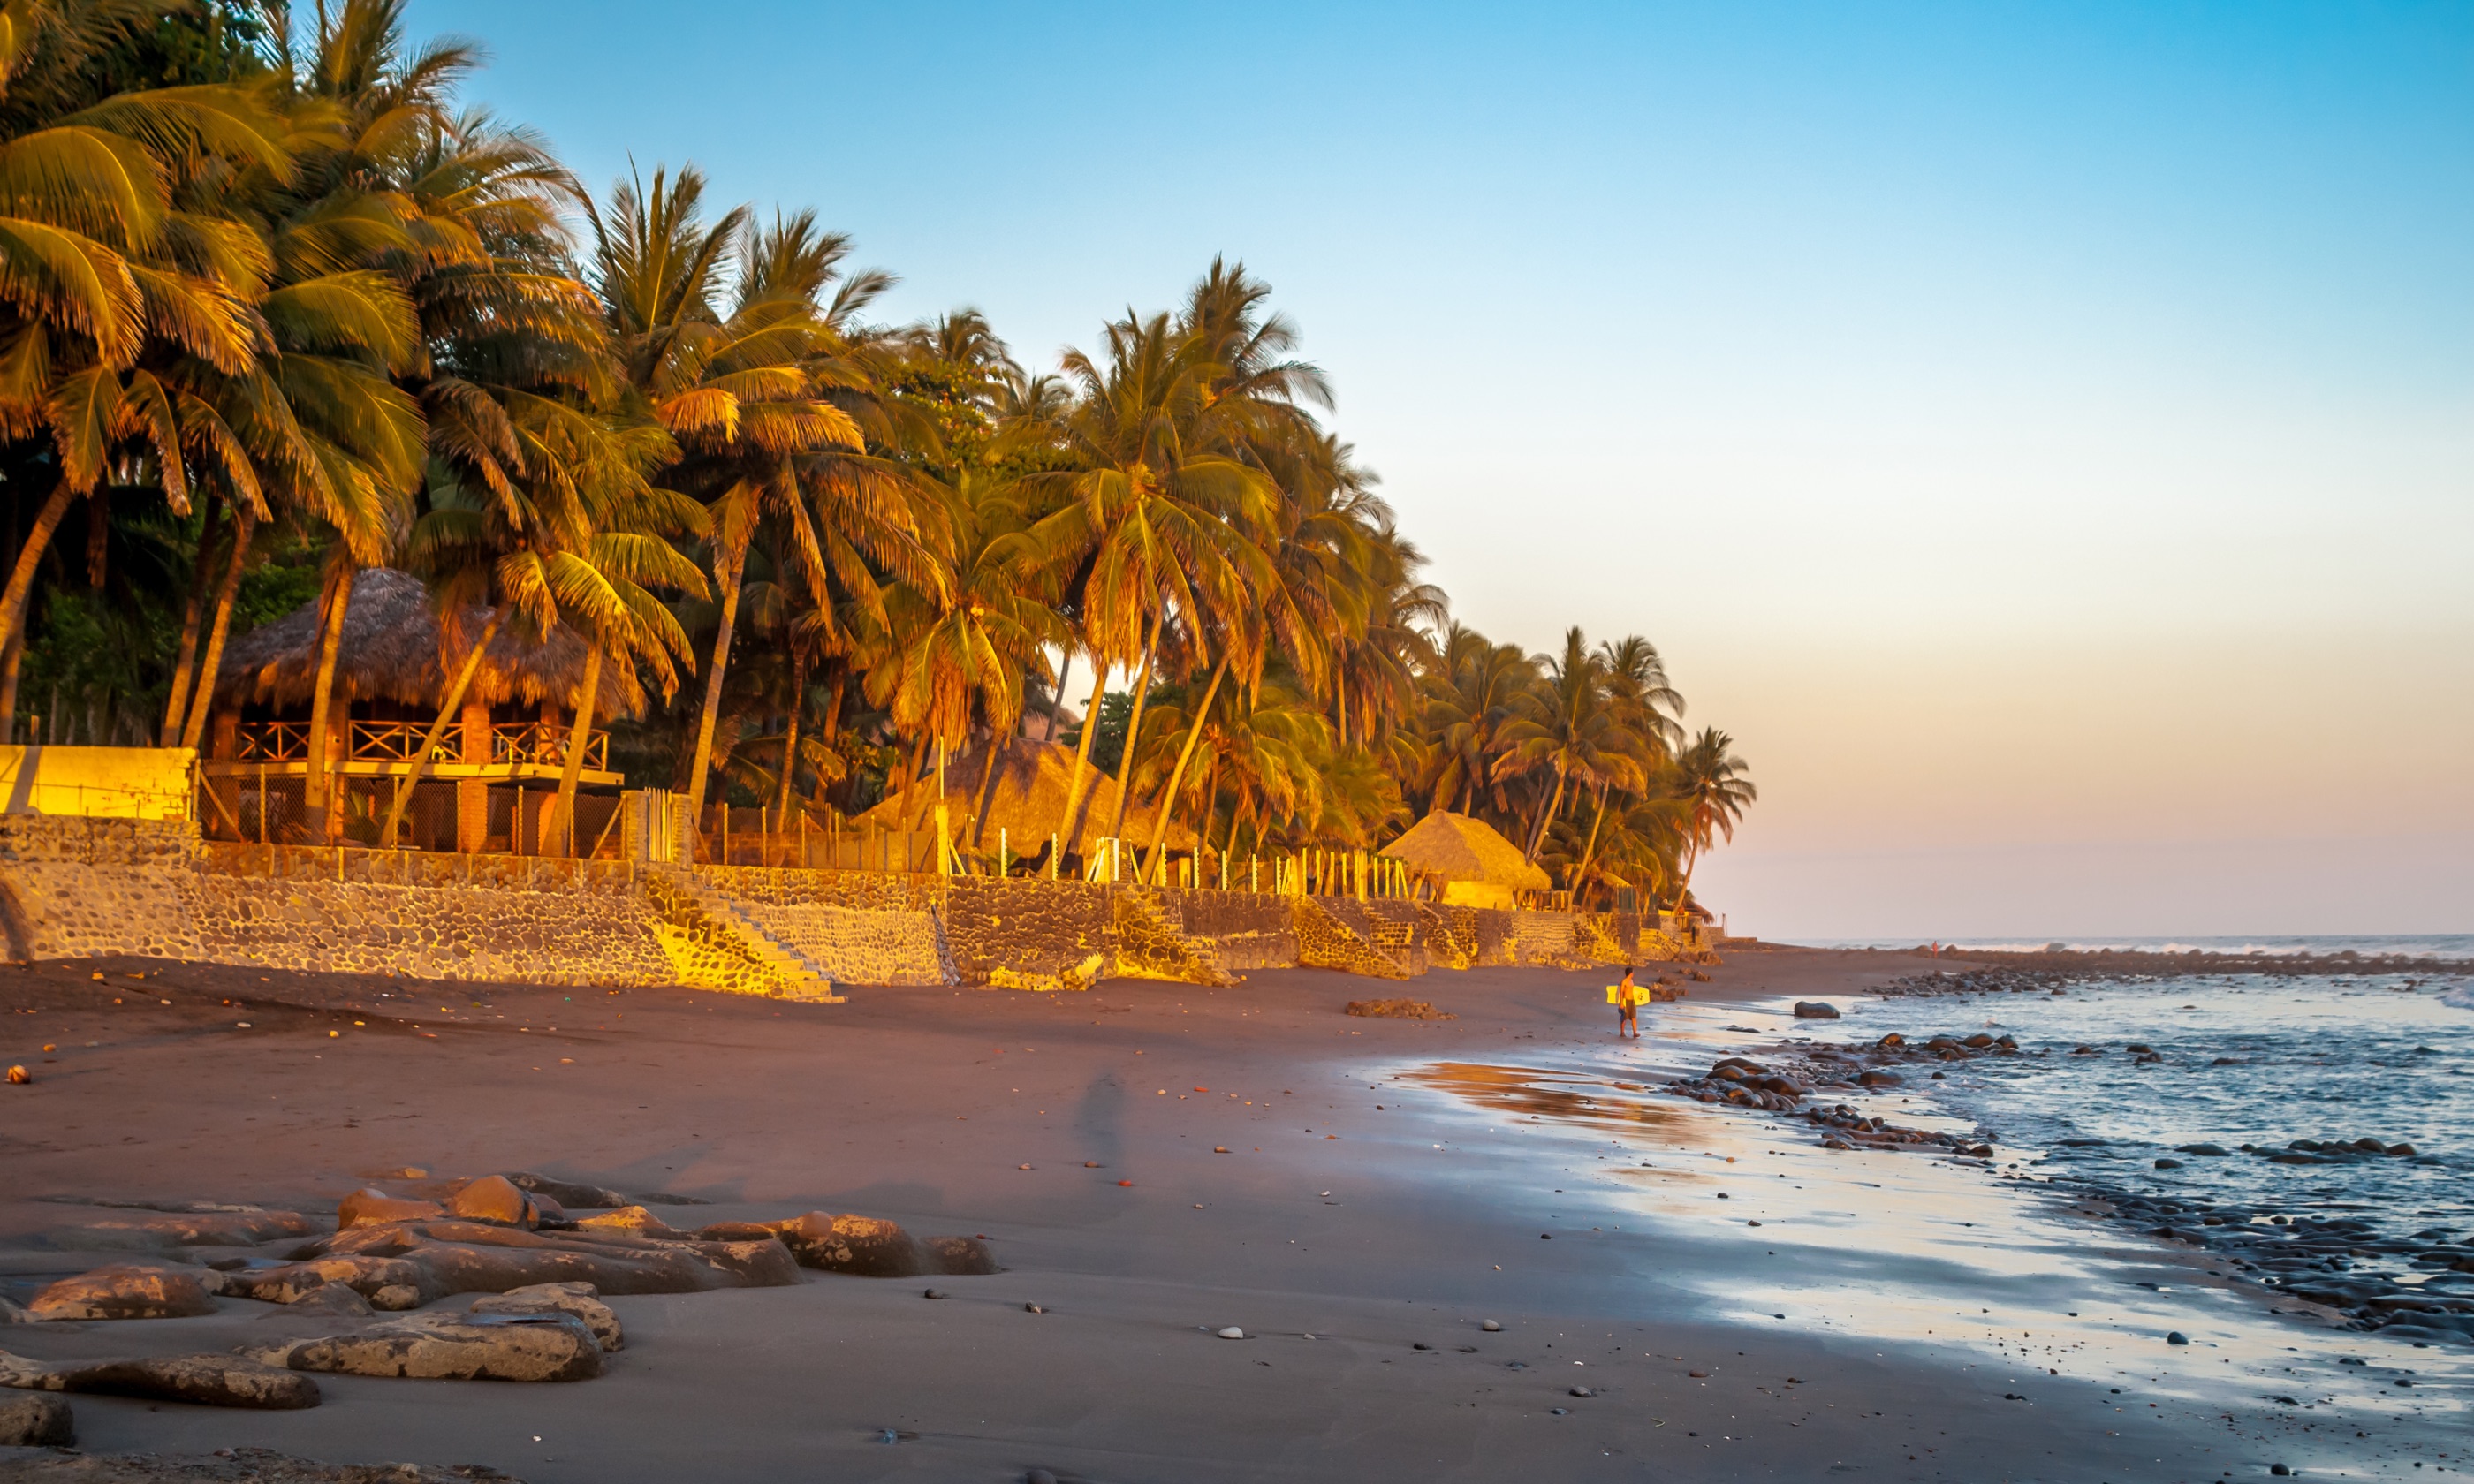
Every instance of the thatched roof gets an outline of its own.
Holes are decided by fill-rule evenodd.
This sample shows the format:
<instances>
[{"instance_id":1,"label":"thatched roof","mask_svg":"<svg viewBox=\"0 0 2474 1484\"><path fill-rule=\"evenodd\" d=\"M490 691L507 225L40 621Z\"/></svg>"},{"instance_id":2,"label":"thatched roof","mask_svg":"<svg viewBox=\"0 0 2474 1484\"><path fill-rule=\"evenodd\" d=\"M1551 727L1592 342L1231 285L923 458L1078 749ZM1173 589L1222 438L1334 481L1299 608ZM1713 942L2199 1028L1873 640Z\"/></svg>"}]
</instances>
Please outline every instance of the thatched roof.
<instances>
[{"instance_id":1,"label":"thatched roof","mask_svg":"<svg viewBox=\"0 0 2474 1484\"><path fill-rule=\"evenodd\" d=\"M1384 856L1404 861L1416 872L1449 881L1472 881L1512 891L1544 891L1552 885L1545 872L1524 860L1520 850L1492 827L1476 819L1438 809L1377 852Z\"/></svg>"},{"instance_id":2,"label":"thatched roof","mask_svg":"<svg viewBox=\"0 0 2474 1484\"><path fill-rule=\"evenodd\" d=\"M443 655L449 641L430 594L423 582L401 571L372 567L356 574L338 650L334 698L345 701L392 701L422 709L437 708L464 651ZM215 704L226 706L254 702L288 709L311 705L318 660L319 616L315 602L232 641L225 652L213 691ZM495 637L468 694L468 700L491 706L515 703L536 706L546 698L570 712L580 696L587 648L571 629L556 629L546 640L517 634L512 623ZM634 712L643 702L630 664L604 662L595 708L599 721ZM464 610L460 637L466 645L487 626L492 610L470 606Z\"/></svg>"},{"instance_id":3,"label":"thatched roof","mask_svg":"<svg viewBox=\"0 0 2474 1484\"><path fill-rule=\"evenodd\" d=\"M1009 737L992 751L985 747L947 762L945 798L958 844L967 847L988 758L996 758L998 774L981 847L992 854L1005 829L1014 856L1035 855L1053 832L1063 837L1071 823L1062 819L1075 759L1075 749L1055 743ZM905 794L891 797L857 819L882 828L918 827L935 802L934 772ZM1090 800L1081 835L1086 848L1111 827L1117 800L1117 784L1094 765L1086 778L1084 795ZM1124 833L1137 846L1148 847L1155 811L1139 797L1127 815ZM1171 851L1193 850L1196 837L1183 822L1173 818L1164 843Z\"/></svg>"}]
</instances>

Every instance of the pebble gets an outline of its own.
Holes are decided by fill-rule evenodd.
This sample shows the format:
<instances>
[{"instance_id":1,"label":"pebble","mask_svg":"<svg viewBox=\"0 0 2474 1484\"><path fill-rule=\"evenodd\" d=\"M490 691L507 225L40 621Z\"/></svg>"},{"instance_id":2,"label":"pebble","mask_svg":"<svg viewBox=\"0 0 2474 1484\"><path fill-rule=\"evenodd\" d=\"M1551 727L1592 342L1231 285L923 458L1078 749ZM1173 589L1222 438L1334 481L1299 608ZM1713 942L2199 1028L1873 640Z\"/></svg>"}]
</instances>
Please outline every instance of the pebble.
<instances>
[{"instance_id":1,"label":"pebble","mask_svg":"<svg viewBox=\"0 0 2474 1484\"><path fill-rule=\"evenodd\" d=\"M1217 1337L1225 1339L1245 1339L1245 1333L1241 1327L1230 1326L1220 1329L1216 1333Z\"/></svg>"},{"instance_id":2,"label":"pebble","mask_svg":"<svg viewBox=\"0 0 2474 1484\"><path fill-rule=\"evenodd\" d=\"M929 1288L923 1291L923 1297L932 1300L942 1300L947 1298L948 1294L940 1289Z\"/></svg>"},{"instance_id":3,"label":"pebble","mask_svg":"<svg viewBox=\"0 0 2474 1484\"><path fill-rule=\"evenodd\" d=\"M2171 1346L2186 1346L2191 1343L2187 1336L2179 1331L2170 1331L2166 1337L2166 1343Z\"/></svg>"},{"instance_id":4,"label":"pebble","mask_svg":"<svg viewBox=\"0 0 2474 1484\"><path fill-rule=\"evenodd\" d=\"M1041 1314L1045 1312L1044 1306L1034 1303L1029 1303L1024 1305L1025 1311L1033 1314Z\"/></svg>"},{"instance_id":5,"label":"pebble","mask_svg":"<svg viewBox=\"0 0 2474 1484\"><path fill-rule=\"evenodd\" d=\"M1568 1395L1573 1397L1586 1399L1593 1397L1594 1393L1590 1388L1577 1386L1569 1388Z\"/></svg>"},{"instance_id":6,"label":"pebble","mask_svg":"<svg viewBox=\"0 0 2474 1484\"><path fill-rule=\"evenodd\" d=\"M1503 1327L1497 1321L1490 1319L1483 1322L1480 1327L1482 1330L1489 1332L1499 1332Z\"/></svg>"}]
</instances>

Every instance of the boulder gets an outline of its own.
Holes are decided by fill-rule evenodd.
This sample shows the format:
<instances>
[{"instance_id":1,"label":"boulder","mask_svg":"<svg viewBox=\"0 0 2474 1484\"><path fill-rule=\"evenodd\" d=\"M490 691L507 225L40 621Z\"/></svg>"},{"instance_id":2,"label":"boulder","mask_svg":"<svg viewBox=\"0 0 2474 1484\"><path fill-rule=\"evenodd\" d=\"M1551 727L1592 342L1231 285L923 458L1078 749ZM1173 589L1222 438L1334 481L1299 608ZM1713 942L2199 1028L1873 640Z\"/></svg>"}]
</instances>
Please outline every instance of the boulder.
<instances>
[{"instance_id":1,"label":"boulder","mask_svg":"<svg viewBox=\"0 0 2474 1484\"><path fill-rule=\"evenodd\" d=\"M500 1294L477 1298L468 1308L473 1314L526 1314L562 1311L583 1322L605 1352L623 1349L623 1330L616 1313L599 1299L596 1287L584 1281L528 1285Z\"/></svg>"},{"instance_id":2,"label":"boulder","mask_svg":"<svg viewBox=\"0 0 2474 1484\"><path fill-rule=\"evenodd\" d=\"M135 1264L114 1264L53 1282L36 1294L27 1306L28 1315L38 1321L102 1320L194 1317L217 1312L205 1279L218 1279L216 1289L222 1288L219 1277L211 1272Z\"/></svg>"},{"instance_id":3,"label":"boulder","mask_svg":"<svg viewBox=\"0 0 2474 1484\"><path fill-rule=\"evenodd\" d=\"M529 1172L512 1172L503 1177L517 1187L538 1197L547 1197L564 1207L590 1209L604 1209L626 1207L631 1204L628 1197L617 1191L586 1184L564 1181Z\"/></svg>"},{"instance_id":4,"label":"boulder","mask_svg":"<svg viewBox=\"0 0 2474 1484\"><path fill-rule=\"evenodd\" d=\"M1876 1068L1861 1072L1856 1081L1861 1086L1871 1088L1900 1086L1904 1079L1897 1073Z\"/></svg>"},{"instance_id":5,"label":"boulder","mask_svg":"<svg viewBox=\"0 0 2474 1484\"><path fill-rule=\"evenodd\" d=\"M380 1308L411 1308L423 1302L420 1289L425 1276L416 1264L397 1258L352 1256L339 1257L324 1257L269 1267L238 1270L222 1275L226 1292L268 1303L287 1304L298 1303L328 1286L344 1286ZM392 1289L410 1293L410 1302L397 1303ZM380 1303L381 1295L389 1296L390 1302Z\"/></svg>"},{"instance_id":6,"label":"boulder","mask_svg":"<svg viewBox=\"0 0 2474 1484\"><path fill-rule=\"evenodd\" d=\"M37 1393L0 1400L0 1447L24 1448L68 1447L75 1442L73 1415L68 1405L54 1396Z\"/></svg>"},{"instance_id":7,"label":"boulder","mask_svg":"<svg viewBox=\"0 0 2474 1484\"><path fill-rule=\"evenodd\" d=\"M345 1283L327 1283L314 1289L294 1301L286 1307L304 1313L321 1313L339 1316L360 1318L371 1316L376 1310L371 1301Z\"/></svg>"},{"instance_id":8,"label":"boulder","mask_svg":"<svg viewBox=\"0 0 2474 1484\"><path fill-rule=\"evenodd\" d=\"M321 1396L314 1380L247 1359L206 1354L116 1360L45 1363L0 1352L0 1386L23 1390L114 1395L149 1400L261 1409L298 1409L318 1405Z\"/></svg>"},{"instance_id":9,"label":"boulder","mask_svg":"<svg viewBox=\"0 0 2474 1484\"><path fill-rule=\"evenodd\" d=\"M574 1223L580 1230L620 1232L654 1237L678 1237L686 1235L670 1227L641 1205L629 1205L579 1218Z\"/></svg>"},{"instance_id":10,"label":"boulder","mask_svg":"<svg viewBox=\"0 0 2474 1484\"><path fill-rule=\"evenodd\" d=\"M729 1221L710 1224L698 1230L694 1234L695 1239L705 1241L744 1241L776 1239L776 1233L769 1226L749 1222Z\"/></svg>"},{"instance_id":11,"label":"boulder","mask_svg":"<svg viewBox=\"0 0 2474 1484\"><path fill-rule=\"evenodd\" d=\"M213 1210L136 1213L46 1232L44 1245L61 1250L92 1251L159 1250L194 1246L249 1246L280 1239L311 1236L316 1229L301 1213L245 1207L231 1207Z\"/></svg>"},{"instance_id":12,"label":"boulder","mask_svg":"<svg viewBox=\"0 0 2474 1484\"><path fill-rule=\"evenodd\" d=\"M451 1198L449 1209L452 1215L470 1220L487 1221L512 1226L531 1226L539 1219L537 1209L524 1192L502 1176L489 1175L467 1182Z\"/></svg>"},{"instance_id":13,"label":"boulder","mask_svg":"<svg viewBox=\"0 0 2474 1484\"><path fill-rule=\"evenodd\" d=\"M1825 1002L1813 1001L1796 1001L1793 1007L1793 1017L1800 1018L1833 1019L1841 1018L1841 1013L1834 1007Z\"/></svg>"},{"instance_id":14,"label":"boulder","mask_svg":"<svg viewBox=\"0 0 2474 1484\"><path fill-rule=\"evenodd\" d=\"M292 1341L258 1352L256 1359L291 1370L391 1377L558 1382L586 1379L602 1374L602 1349L590 1327L571 1314L552 1309L523 1314L413 1315L355 1332Z\"/></svg>"},{"instance_id":15,"label":"boulder","mask_svg":"<svg viewBox=\"0 0 2474 1484\"><path fill-rule=\"evenodd\" d=\"M973 1237L951 1236L918 1240L894 1222L852 1214L837 1215L818 1211L764 1225L776 1233L801 1265L856 1276L899 1278L939 1274L971 1275L999 1272L983 1244Z\"/></svg>"},{"instance_id":16,"label":"boulder","mask_svg":"<svg viewBox=\"0 0 2474 1484\"><path fill-rule=\"evenodd\" d=\"M446 1215L446 1208L435 1202L396 1197L375 1187L366 1187L348 1196L338 1205L338 1231Z\"/></svg>"},{"instance_id":17,"label":"boulder","mask_svg":"<svg viewBox=\"0 0 2474 1484\"><path fill-rule=\"evenodd\" d=\"M798 1282L792 1257L780 1240L706 1242L640 1236L620 1232L583 1230L545 1233L478 1222L433 1220L352 1230L317 1244L321 1257L398 1257L413 1265L424 1299L458 1293L497 1293L544 1282L591 1282L603 1294L678 1293L728 1287L785 1286Z\"/></svg>"}]
</instances>

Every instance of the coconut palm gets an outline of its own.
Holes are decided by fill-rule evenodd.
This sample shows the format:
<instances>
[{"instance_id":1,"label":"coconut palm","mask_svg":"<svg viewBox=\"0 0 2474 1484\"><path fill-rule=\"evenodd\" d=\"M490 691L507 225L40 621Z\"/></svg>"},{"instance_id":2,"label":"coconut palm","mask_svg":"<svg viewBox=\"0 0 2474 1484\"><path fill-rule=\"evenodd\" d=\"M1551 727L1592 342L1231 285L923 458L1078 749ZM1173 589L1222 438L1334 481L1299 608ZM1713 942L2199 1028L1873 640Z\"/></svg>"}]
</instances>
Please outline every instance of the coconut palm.
<instances>
[{"instance_id":1,"label":"coconut palm","mask_svg":"<svg viewBox=\"0 0 2474 1484\"><path fill-rule=\"evenodd\" d=\"M1632 741L1608 699L1604 659L1589 649L1578 626L1567 629L1561 654L1540 657L1543 671L1540 683L1519 697L1519 713L1501 731L1506 749L1492 770L1495 777L1533 777L1541 772L1551 774L1552 789L1528 829L1524 857L1534 861L1549 825L1559 817L1568 785L1575 781L1592 789L1602 778L1637 777L1637 765L1628 753Z\"/></svg>"},{"instance_id":2,"label":"coconut palm","mask_svg":"<svg viewBox=\"0 0 2474 1484\"><path fill-rule=\"evenodd\" d=\"M944 544L932 501L903 467L869 451L862 420L877 415L867 359L855 353L850 318L887 283L881 275L842 275L847 239L821 231L807 212L760 226L743 206L706 221L702 174L688 166L674 178L657 168L649 190L631 179L593 212L593 275L628 385L681 445L682 458L661 478L708 507L711 566L720 604L690 768L690 812L701 816L748 546L763 520L777 520L787 534L793 574L809 592L812 610L831 620L837 587L867 612L880 611L885 577L932 585L936 551Z\"/></svg>"},{"instance_id":3,"label":"coconut palm","mask_svg":"<svg viewBox=\"0 0 2474 1484\"><path fill-rule=\"evenodd\" d=\"M957 748L979 723L993 740L1013 729L1023 706L1025 674L1045 672L1044 649L1066 640L1064 628L1041 591L1054 563L1026 520L1014 491L1005 483L967 469L945 491L954 559L934 583L894 585L884 599L884 658L867 672L862 692L868 702L885 711L895 731L913 736L920 747Z\"/></svg>"},{"instance_id":4,"label":"coconut palm","mask_svg":"<svg viewBox=\"0 0 2474 1484\"><path fill-rule=\"evenodd\" d=\"M1682 805L1683 842L1681 872L1673 894L1678 913L1686 910L1692 874L1700 856L1721 837L1732 841L1734 828L1758 795L1743 760L1733 754L1733 739L1727 732L1707 727L1677 754L1667 778L1667 793Z\"/></svg>"},{"instance_id":5,"label":"coconut palm","mask_svg":"<svg viewBox=\"0 0 2474 1484\"><path fill-rule=\"evenodd\" d=\"M1184 334L1163 314L1142 319L1130 315L1107 325L1100 359L1071 349L1064 365L1077 400L1045 429L1071 467L1025 476L1026 490L1062 504L1032 529L1041 545L1081 570L1077 581L1081 647L1093 659L1096 681L1069 787L1066 819L1069 850L1079 852L1089 750L1108 671L1118 665L1136 671L1127 755L1134 755L1164 625L1175 617L1197 631L1236 615L1250 592L1269 586L1270 564L1260 544L1274 520L1276 490L1262 470L1226 451L1248 410L1242 398L1214 402L1208 392L1219 368L1202 337ZM1118 809L1108 834L1122 832L1128 778L1121 763Z\"/></svg>"}]
</instances>

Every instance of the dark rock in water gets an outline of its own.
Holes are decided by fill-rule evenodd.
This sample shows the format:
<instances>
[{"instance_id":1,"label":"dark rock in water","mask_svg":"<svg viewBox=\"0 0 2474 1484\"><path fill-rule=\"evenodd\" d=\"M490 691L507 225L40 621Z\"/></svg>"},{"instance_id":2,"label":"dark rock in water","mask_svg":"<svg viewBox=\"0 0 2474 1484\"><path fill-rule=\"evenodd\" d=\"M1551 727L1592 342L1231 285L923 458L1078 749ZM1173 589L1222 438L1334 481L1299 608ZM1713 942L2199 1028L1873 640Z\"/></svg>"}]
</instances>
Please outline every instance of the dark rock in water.
<instances>
[{"instance_id":1,"label":"dark rock in water","mask_svg":"<svg viewBox=\"0 0 2474 1484\"><path fill-rule=\"evenodd\" d=\"M2176 1146L2176 1152L2208 1157L2225 1157L2229 1151L2210 1141L2180 1146Z\"/></svg>"},{"instance_id":2,"label":"dark rock in water","mask_svg":"<svg viewBox=\"0 0 2474 1484\"><path fill-rule=\"evenodd\" d=\"M0 1447L28 1448L68 1447L75 1442L73 1413L67 1404L55 1397L39 1393L0 1400Z\"/></svg>"},{"instance_id":3,"label":"dark rock in water","mask_svg":"<svg viewBox=\"0 0 2474 1484\"><path fill-rule=\"evenodd\" d=\"M1813 1001L1796 1001L1793 1007L1793 1015L1799 1018L1832 1019L1841 1018L1841 1013L1834 1007L1825 1002Z\"/></svg>"},{"instance_id":4,"label":"dark rock in water","mask_svg":"<svg viewBox=\"0 0 2474 1484\"><path fill-rule=\"evenodd\" d=\"M2190 1344L2188 1337L2180 1331L2170 1331L2166 1338L2166 1343L2171 1346L2186 1346Z\"/></svg>"},{"instance_id":5,"label":"dark rock in water","mask_svg":"<svg viewBox=\"0 0 2474 1484\"><path fill-rule=\"evenodd\" d=\"M1877 1068L1867 1070L1858 1076L1857 1081L1862 1087L1888 1087L1901 1085L1904 1080L1899 1074Z\"/></svg>"},{"instance_id":6,"label":"dark rock in water","mask_svg":"<svg viewBox=\"0 0 2474 1484\"><path fill-rule=\"evenodd\" d=\"M2138 1055L2155 1054L2153 1047L2146 1043L2132 1042L2125 1045L2123 1049L2129 1054Z\"/></svg>"},{"instance_id":7,"label":"dark rock in water","mask_svg":"<svg viewBox=\"0 0 2474 1484\"><path fill-rule=\"evenodd\" d=\"M2178 1169L2184 1167L2184 1161L2168 1158L2160 1158L2153 1161L2153 1167L2164 1170Z\"/></svg>"}]
</instances>

